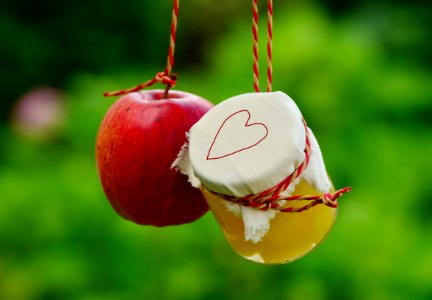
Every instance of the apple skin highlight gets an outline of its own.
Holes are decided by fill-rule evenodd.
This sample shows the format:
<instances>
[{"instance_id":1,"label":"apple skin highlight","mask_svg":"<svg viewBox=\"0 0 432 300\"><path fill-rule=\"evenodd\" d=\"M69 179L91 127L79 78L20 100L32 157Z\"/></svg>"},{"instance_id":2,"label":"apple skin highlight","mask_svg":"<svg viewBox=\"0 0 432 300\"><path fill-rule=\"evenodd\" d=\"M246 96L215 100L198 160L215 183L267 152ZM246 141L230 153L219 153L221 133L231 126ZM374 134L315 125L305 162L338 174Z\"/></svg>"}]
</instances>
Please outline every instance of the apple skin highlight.
<instances>
[{"instance_id":1,"label":"apple skin highlight","mask_svg":"<svg viewBox=\"0 0 432 300\"><path fill-rule=\"evenodd\" d=\"M185 176L170 167L182 146L186 141L186 133L213 105L201 97L181 91L170 91L167 99L163 99L164 90L151 90L149 91L130 93L118 99L111 107L105 116L99 129L96 144L96 159L100 178L105 193L112 206L119 215L133 222L144 225L164 226L188 223L195 221L207 212L209 208L200 191L192 187Z\"/></svg>"}]
</instances>

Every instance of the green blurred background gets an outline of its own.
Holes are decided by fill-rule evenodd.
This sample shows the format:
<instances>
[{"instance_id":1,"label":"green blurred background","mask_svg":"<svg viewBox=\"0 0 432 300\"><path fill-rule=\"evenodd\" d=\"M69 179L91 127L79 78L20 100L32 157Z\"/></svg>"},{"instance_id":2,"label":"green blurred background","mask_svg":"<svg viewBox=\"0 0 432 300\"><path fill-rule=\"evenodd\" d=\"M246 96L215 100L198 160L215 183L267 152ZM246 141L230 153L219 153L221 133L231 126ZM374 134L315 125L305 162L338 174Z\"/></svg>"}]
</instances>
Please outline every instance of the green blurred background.
<instances>
[{"instance_id":1,"label":"green blurred background","mask_svg":"<svg viewBox=\"0 0 432 300\"><path fill-rule=\"evenodd\" d=\"M254 264L239 257L230 248L210 212L196 223L168 228L141 227L124 220L115 214L103 194L95 167L94 146L99 123L114 100L101 97L103 91L131 86L149 79L165 66L172 1L166 0L79 0L70 2L14 0L0 3L0 187L0 300L37 299L422 299L432 299L432 40L432 4L420 1L345 1L333 0L319 1L275 0L274 57L274 89L283 91L295 99L319 140L329 173L337 187L354 186L354 191L341 199L338 220L327 240L309 255L291 264L271 267ZM252 91L250 12L250 0L196 0L181 2L175 72L180 74L177 89L199 94L215 103L234 95ZM261 1L261 39L262 69L265 61L265 1Z\"/></svg>"}]
</instances>

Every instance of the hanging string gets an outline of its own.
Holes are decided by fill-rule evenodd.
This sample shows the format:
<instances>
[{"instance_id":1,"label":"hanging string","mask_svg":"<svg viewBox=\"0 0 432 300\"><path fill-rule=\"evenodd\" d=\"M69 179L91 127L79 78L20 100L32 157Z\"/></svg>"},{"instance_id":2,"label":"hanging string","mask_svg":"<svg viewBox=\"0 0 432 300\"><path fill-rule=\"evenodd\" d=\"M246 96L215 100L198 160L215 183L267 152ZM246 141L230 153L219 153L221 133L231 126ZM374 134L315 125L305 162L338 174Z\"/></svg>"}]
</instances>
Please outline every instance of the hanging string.
<instances>
[{"instance_id":1,"label":"hanging string","mask_svg":"<svg viewBox=\"0 0 432 300\"><path fill-rule=\"evenodd\" d=\"M255 92L260 92L259 83L259 62L258 29L259 14L258 11L258 0L252 0L252 25L253 47L253 84ZM272 46L273 34L273 0L268 0L267 9L268 20L267 25L267 35L268 39L267 44L267 93L272 91L273 72L272 67L272 52L273 44Z\"/></svg>"},{"instance_id":2,"label":"hanging string","mask_svg":"<svg viewBox=\"0 0 432 300\"><path fill-rule=\"evenodd\" d=\"M272 82L273 78L272 77L273 73L272 66L272 52L273 44L272 46L273 34L273 2L272 0L268 0L268 24L267 28L268 34L267 52L268 56L267 67L268 67L267 72L267 92L271 92L272 90Z\"/></svg>"},{"instance_id":3,"label":"hanging string","mask_svg":"<svg viewBox=\"0 0 432 300\"><path fill-rule=\"evenodd\" d=\"M253 46L253 72L254 88L256 92L260 92L259 83L259 66L258 47L259 49L258 42L258 17L259 19L258 12L258 0L252 0L252 24Z\"/></svg>"},{"instance_id":4,"label":"hanging string","mask_svg":"<svg viewBox=\"0 0 432 300\"><path fill-rule=\"evenodd\" d=\"M178 22L179 2L181 0L174 0L172 15L172 18L170 30L170 41L167 60L167 66L164 72L168 77L172 77L172 70L174 66L175 63L174 58L176 42L176 35ZM165 96L166 96L169 90L170 86L171 85L167 84L167 89L165 92Z\"/></svg>"},{"instance_id":5,"label":"hanging string","mask_svg":"<svg viewBox=\"0 0 432 300\"><path fill-rule=\"evenodd\" d=\"M176 36L178 20L179 6L180 0L174 0L172 14L172 18L170 30L170 42L168 51L167 64L166 69L162 72L158 72L155 77L141 84L134 87L111 92L105 92L103 95L106 97L124 95L132 92L136 92L153 85L159 82L167 86L165 87L164 98L168 97L169 90L176 85L177 76L171 72L175 63L174 57L176 42Z\"/></svg>"}]
</instances>

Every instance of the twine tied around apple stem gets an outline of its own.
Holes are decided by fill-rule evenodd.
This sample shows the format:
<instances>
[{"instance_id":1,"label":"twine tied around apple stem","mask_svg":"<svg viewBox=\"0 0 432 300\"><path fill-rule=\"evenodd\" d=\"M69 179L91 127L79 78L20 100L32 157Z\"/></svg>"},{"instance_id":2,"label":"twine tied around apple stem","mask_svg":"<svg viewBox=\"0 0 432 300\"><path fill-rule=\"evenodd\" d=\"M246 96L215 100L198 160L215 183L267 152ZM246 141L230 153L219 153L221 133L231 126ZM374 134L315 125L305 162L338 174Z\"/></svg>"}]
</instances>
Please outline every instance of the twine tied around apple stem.
<instances>
[{"instance_id":1,"label":"twine tied around apple stem","mask_svg":"<svg viewBox=\"0 0 432 300\"><path fill-rule=\"evenodd\" d=\"M166 87L164 93L164 98L168 98L169 90L176 85L177 75L172 73L172 71L175 62L174 58L176 42L176 34L178 22L179 4L181 0L174 0L173 3L172 18L170 30L170 42L168 52L167 65L164 71L156 73L155 77L145 82L134 87L129 88L111 92L105 92L103 95L106 97L124 95L132 92L136 92L153 85L159 82L167 86Z\"/></svg>"},{"instance_id":2,"label":"twine tied around apple stem","mask_svg":"<svg viewBox=\"0 0 432 300\"><path fill-rule=\"evenodd\" d=\"M257 194L253 194L240 197L231 196L210 191L211 193L228 201L245 206L251 207L260 210L265 211L269 209L275 209L284 212L297 213L305 211L319 204L323 204L330 207L334 208L338 207L337 199L346 193L352 190L352 188L348 187L338 190L333 193L328 193L318 196L307 196L301 195L285 196L281 196L281 193L285 191L293 181L299 177L306 168L309 162L310 158L311 147L308 128L305 120L303 118L302 120L305 130L305 148L304 150L305 158L301 164L287 177L277 185ZM297 200L298 201L302 200L311 201L311 202L301 207L288 207L288 202ZM284 205L279 204L282 199L286 201Z\"/></svg>"},{"instance_id":3,"label":"twine tied around apple stem","mask_svg":"<svg viewBox=\"0 0 432 300\"><path fill-rule=\"evenodd\" d=\"M253 87L256 92L260 92L259 83L259 54L258 37L258 22L259 18L258 7L258 0L252 0L252 26L253 48ZM267 67L267 92L272 92L273 72L272 66L273 32L273 0L268 0L267 7Z\"/></svg>"}]
</instances>

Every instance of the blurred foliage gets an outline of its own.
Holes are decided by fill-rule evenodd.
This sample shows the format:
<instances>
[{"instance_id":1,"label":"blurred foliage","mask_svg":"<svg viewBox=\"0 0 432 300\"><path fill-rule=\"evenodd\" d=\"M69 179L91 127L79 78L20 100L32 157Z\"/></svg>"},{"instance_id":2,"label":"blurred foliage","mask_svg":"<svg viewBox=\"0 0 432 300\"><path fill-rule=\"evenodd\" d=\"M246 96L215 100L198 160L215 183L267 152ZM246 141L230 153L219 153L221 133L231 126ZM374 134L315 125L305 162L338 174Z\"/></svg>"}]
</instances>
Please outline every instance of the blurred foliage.
<instances>
[{"instance_id":1,"label":"blurred foliage","mask_svg":"<svg viewBox=\"0 0 432 300\"><path fill-rule=\"evenodd\" d=\"M100 92L130 86L149 78L164 67L170 1L128 1L119 6L114 1L30 2L23 0L4 3L0 15L0 35L5 42L0 48L1 85L6 94L1 103L4 112L28 88L42 84L63 87L68 99L68 119L61 135L49 141L31 141L16 134L6 122L0 127L0 299L281 299L432 299L432 187L429 173L432 168L432 85L429 5L389 1L344 2L340 1L275 3L274 56L274 88L285 92L295 99L317 137L325 157L328 171L337 187L352 185L355 190L342 199L337 223L327 240L314 252L294 263L272 267L253 264L237 256L230 248L210 213L193 224L167 228L140 227L118 217L105 199L99 183L94 160L94 142L100 121L113 100L102 99ZM231 96L252 90L249 3L226 0L214 10L210 0L183 2L179 31L178 71L181 75L177 88L198 94L216 103ZM264 61L265 38L263 34L261 52Z\"/></svg>"}]
</instances>

